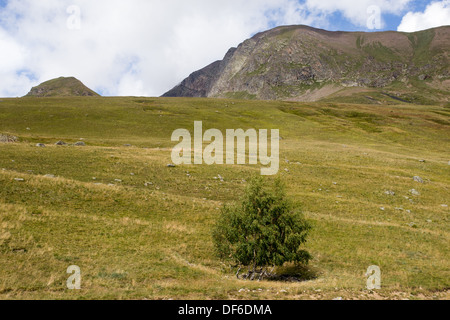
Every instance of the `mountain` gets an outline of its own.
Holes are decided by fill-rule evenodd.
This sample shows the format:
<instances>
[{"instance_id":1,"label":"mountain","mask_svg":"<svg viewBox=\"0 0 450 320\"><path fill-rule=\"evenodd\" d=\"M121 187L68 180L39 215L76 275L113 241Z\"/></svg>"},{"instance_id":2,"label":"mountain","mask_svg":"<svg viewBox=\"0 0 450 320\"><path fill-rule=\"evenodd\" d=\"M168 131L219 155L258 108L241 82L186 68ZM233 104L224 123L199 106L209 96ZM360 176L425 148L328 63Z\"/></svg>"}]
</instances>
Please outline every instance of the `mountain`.
<instances>
[{"instance_id":1,"label":"mountain","mask_svg":"<svg viewBox=\"0 0 450 320\"><path fill-rule=\"evenodd\" d=\"M77 79L73 77L61 77L56 79L50 80L32 88L30 92L25 96L30 97L53 97L76 96L99 96L97 93L85 86L82 82Z\"/></svg>"},{"instance_id":2,"label":"mountain","mask_svg":"<svg viewBox=\"0 0 450 320\"><path fill-rule=\"evenodd\" d=\"M370 103L382 103L383 99L396 101L432 103L436 101L449 103L450 79L449 59L450 39L450 27L441 27L414 33L388 32L365 33L361 32L332 32L304 26L284 26L260 33L242 43L236 48L231 48L223 60L215 62L191 75L163 96L168 97L216 97L272 100L279 99L306 101L313 101L334 98L357 97ZM367 96L367 92L373 92L372 96Z\"/></svg>"}]
</instances>

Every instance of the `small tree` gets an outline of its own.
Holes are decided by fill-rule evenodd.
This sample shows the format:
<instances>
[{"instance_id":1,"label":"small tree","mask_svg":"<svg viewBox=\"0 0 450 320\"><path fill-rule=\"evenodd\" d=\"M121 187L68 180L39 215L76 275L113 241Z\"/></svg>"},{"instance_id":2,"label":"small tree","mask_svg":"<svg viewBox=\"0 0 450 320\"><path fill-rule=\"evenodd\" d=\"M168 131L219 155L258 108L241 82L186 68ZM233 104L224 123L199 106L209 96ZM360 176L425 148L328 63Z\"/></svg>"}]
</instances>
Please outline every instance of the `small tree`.
<instances>
[{"instance_id":1,"label":"small tree","mask_svg":"<svg viewBox=\"0 0 450 320\"><path fill-rule=\"evenodd\" d=\"M293 203L286 198L285 192L280 180L276 181L274 188L270 190L264 185L264 181L260 176L251 180L240 205L224 206L213 231L213 238L217 254L222 259L234 262L239 268L237 275L238 279L242 268L247 267L249 272L242 277L246 279L260 279L271 276L276 266L281 266L288 261L298 264L307 264L311 258L310 254L299 247L306 242L307 235L311 227L298 210L294 210Z\"/></svg>"}]
</instances>

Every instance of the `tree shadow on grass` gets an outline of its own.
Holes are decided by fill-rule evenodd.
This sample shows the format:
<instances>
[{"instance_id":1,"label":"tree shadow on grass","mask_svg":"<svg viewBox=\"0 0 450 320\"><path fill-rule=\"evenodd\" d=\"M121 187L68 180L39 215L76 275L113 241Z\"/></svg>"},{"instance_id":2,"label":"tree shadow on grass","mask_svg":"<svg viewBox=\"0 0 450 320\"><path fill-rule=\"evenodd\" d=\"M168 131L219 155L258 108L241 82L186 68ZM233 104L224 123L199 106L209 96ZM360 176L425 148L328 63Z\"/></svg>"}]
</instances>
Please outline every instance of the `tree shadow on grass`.
<instances>
[{"instance_id":1,"label":"tree shadow on grass","mask_svg":"<svg viewBox=\"0 0 450 320\"><path fill-rule=\"evenodd\" d=\"M267 279L268 281L291 282L302 282L307 281L314 280L318 278L320 273L317 269L311 266L305 265L286 264L282 267L278 267L275 272L271 277Z\"/></svg>"}]
</instances>

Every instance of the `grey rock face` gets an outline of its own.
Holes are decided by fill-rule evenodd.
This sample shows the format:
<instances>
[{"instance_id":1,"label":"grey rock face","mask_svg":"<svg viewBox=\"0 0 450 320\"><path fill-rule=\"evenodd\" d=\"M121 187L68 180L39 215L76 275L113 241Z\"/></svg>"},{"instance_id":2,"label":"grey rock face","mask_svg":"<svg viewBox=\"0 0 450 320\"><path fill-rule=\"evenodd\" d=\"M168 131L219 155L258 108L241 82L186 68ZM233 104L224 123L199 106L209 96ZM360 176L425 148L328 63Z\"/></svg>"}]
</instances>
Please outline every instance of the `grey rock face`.
<instances>
[{"instance_id":1,"label":"grey rock face","mask_svg":"<svg viewBox=\"0 0 450 320\"><path fill-rule=\"evenodd\" d=\"M177 86L163 95L163 97L207 97L212 89L214 83L218 80L219 76L224 69L228 64L231 58L236 50L236 48L231 48L225 56L224 60L220 61L216 61L202 69L191 74L189 77L184 80Z\"/></svg>"}]
</instances>

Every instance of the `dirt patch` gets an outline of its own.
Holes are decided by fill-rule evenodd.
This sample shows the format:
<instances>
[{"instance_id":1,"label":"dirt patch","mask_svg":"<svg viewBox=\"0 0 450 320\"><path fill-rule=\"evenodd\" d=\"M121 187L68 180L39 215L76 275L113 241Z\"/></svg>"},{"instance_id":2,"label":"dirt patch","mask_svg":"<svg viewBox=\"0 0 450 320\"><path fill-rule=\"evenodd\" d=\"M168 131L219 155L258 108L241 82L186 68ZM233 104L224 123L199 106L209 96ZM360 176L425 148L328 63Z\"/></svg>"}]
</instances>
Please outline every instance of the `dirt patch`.
<instances>
[{"instance_id":1,"label":"dirt patch","mask_svg":"<svg viewBox=\"0 0 450 320\"><path fill-rule=\"evenodd\" d=\"M446 80L442 81L438 80L435 80L428 84L431 88L437 89L435 88L446 91L450 91L450 80Z\"/></svg>"},{"instance_id":2,"label":"dirt patch","mask_svg":"<svg viewBox=\"0 0 450 320\"><path fill-rule=\"evenodd\" d=\"M314 102L327 97L343 89L342 88L342 87L334 85L328 85L316 90L309 90L307 91L303 94L299 96L293 98L287 99L287 101L306 102Z\"/></svg>"}]
</instances>

